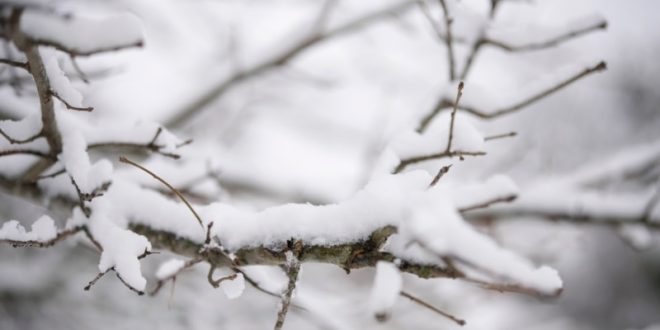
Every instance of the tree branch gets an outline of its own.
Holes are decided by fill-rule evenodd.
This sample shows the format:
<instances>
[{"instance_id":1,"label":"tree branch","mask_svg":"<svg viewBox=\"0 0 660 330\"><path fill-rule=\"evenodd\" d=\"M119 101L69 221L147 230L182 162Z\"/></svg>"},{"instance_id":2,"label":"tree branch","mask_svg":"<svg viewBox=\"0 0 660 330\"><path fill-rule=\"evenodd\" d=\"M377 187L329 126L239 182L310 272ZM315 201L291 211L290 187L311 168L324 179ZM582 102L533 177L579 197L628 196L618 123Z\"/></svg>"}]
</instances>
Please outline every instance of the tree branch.
<instances>
[{"instance_id":1,"label":"tree branch","mask_svg":"<svg viewBox=\"0 0 660 330\"><path fill-rule=\"evenodd\" d=\"M325 32L312 29L312 33L307 36L297 43L281 52L274 55L246 70L237 73L219 83L187 106L171 118L165 121L165 127L172 128L177 128L182 126L203 109L236 85L246 80L275 68L283 65L292 60L299 55L317 45L348 33L358 30L383 19L404 11L410 9L412 5L417 4L420 0L407 0L381 10L362 16L331 30Z\"/></svg>"}]
</instances>

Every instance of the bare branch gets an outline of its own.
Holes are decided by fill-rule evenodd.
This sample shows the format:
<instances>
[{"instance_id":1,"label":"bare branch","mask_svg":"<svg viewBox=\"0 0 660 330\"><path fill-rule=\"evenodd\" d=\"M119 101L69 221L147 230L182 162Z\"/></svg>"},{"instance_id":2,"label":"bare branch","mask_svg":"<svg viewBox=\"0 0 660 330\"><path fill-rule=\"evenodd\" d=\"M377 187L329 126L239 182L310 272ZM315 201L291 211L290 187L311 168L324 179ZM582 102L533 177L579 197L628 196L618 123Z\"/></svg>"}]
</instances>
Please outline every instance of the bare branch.
<instances>
[{"instance_id":1,"label":"bare branch","mask_svg":"<svg viewBox=\"0 0 660 330\"><path fill-rule=\"evenodd\" d=\"M418 163L426 161L435 160L443 158L451 158L458 157L462 160L466 156L483 156L487 154L485 152L477 151L458 151L454 150L456 151L444 152L422 156L413 157L401 160L401 161L398 165L393 172L394 174L399 173L409 166Z\"/></svg>"},{"instance_id":2,"label":"bare branch","mask_svg":"<svg viewBox=\"0 0 660 330\"><path fill-rule=\"evenodd\" d=\"M51 155L51 154L36 150L28 149L10 149L12 150L8 150L0 151L0 157L15 155L31 155L39 157L51 161L53 161L57 159Z\"/></svg>"},{"instance_id":3,"label":"bare branch","mask_svg":"<svg viewBox=\"0 0 660 330\"><path fill-rule=\"evenodd\" d=\"M448 172L452 165L448 165L440 168L440 169L430 184L429 187L431 187L435 186L440 179Z\"/></svg>"},{"instance_id":4,"label":"bare branch","mask_svg":"<svg viewBox=\"0 0 660 330\"><path fill-rule=\"evenodd\" d=\"M61 102L65 105L67 109L72 110L78 111L89 112L93 111L94 107L81 107L75 106L71 104L63 98L56 92L52 90L51 89L50 94Z\"/></svg>"},{"instance_id":5,"label":"bare branch","mask_svg":"<svg viewBox=\"0 0 660 330\"><path fill-rule=\"evenodd\" d=\"M512 195L508 195L494 198L475 205L468 206L464 207L458 209L458 211L462 213L471 211L490 207L492 205L500 203L506 203L513 202L517 197L517 195L513 194Z\"/></svg>"},{"instance_id":6,"label":"bare branch","mask_svg":"<svg viewBox=\"0 0 660 330\"><path fill-rule=\"evenodd\" d=\"M417 4L419 0L407 0L386 8L357 18L329 31L320 31L312 29L312 33L295 44L291 46L282 52L277 53L264 61L250 68L235 74L227 79L222 81L184 108L173 117L165 121L165 127L172 128L180 127L190 120L192 117L236 85L248 79L285 64L289 62L299 55L317 45L343 35L366 27L383 19L410 9L413 5Z\"/></svg>"},{"instance_id":7,"label":"bare branch","mask_svg":"<svg viewBox=\"0 0 660 330\"><path fill-rule=\"evenodd\" d=\"M295 241L291 241L288 251L286 252L287 258L285 265L284 264L285 270L289 279L287 287L281 298L281 308L277 315L277 319L274 328L276 330L282 329L291 301L292 294L295 289L298 276L300 269L300 263L299 258L303 248L302 240L297 240Z\"/></svg>"},{"instance_id":8,"label":"bare branch","mask_svg":"<svg viewBox=\"0 0 660 330\"><path fill-rule=\"evenodd\" d=\"M464 105L458 107L461 111L465 111L483 119L492 119L521 110L543 99L591 74L601 72L607 69L606 63L601 61L596 65L589 67L546 89L536 93L525 99L512 105L495 110L487 111ZM446 99L441 99L430 113L423 118L417 130L421 132L425 131L431 122L443 109L451 107L453 103Z\"/></svg>"},{"instance_id":9,"label":"bare branch","mask_svg":"<svg viewBox=\"0 0 660 330\"><path fill-rule=\"evenodd\" d=\"M517 136L517 132L513 131L512 132L494 135L484 137L484 141L489 141L501 139L506 138L513 137Z\"/></svg>"},{"instance_id":10,"label":"bare branch","mask_svg":"<svg viewBox=\"0 0 660 330\"><path fill-rule=\"evenodd\" d=\"M31 136L24 139L17 139L13 138L6 133L0 128L0 134L12 144L26 144L32 142L37 139L43 136L42 132L40 131Z\"/></svg>"},{"instance_id":11,"label":"bare branch","mask_svg":"<svg viewBox=\"0 0 660 330\"><path fill-rule=\"evenodd\" d=\"M0 58L0 64L5 64L13 67L18 68L25 70L29 72L30 68L29 67L29 63L25 62L20 62L7 59Z\"/></svg>"},{"instance_id":12,"label":"bare branch","mask_svg":"<svg viewBox=\"0 0 660 330\"><path fill-rule=\"evenodd\" d=\"M400 295L407 298L413 302L419 305L437 313L449 319L459 325L463 327L466 323L465 320L458 318L446 312L441 310L436 307L409 293L405 291L400 291Z\"/></svg>"},{"instance_id":13,"label":"bare branch","mask_svg":"<svg viewBox=\"0 0 660 330\"><path fill-rule=\"evenodd\" d=\"M509 44L504 41L499 41L493 38L486 37L481 41L486 45L490 45L504 50L510 52L522 52L540 50L557 46L564 42L577 38L595 31L606 29L608 25L606 20L604 20L582 28L567 32L544 41L540 41L522 45L515 45Z\"/></svg>"},{"instance_id":14,"label":"bare branch","mask_svg":"<svg viewBox=\"0 0 660 330\"><path fill-rule=\"evenodd\" d=\"M201 227L204 228L203 222L201 218L197 213L192 206L180 192L166 181L159 176L154 173L146 168L132 161L127 158L122 156L119 159L120 162L132 165L140 169L148 174L163 184L175 194L186 206L191 212Z\"/></svg>"},{"instance_id":15,"label":"bare branch","mask_svg":"<svg viewBox=\"0 0 660 330\"><path fill-rule=\"evenodd\" d=\"M127 142L115 142L111 141L107 142L101 142L93 143L88 145L88 149L107 148L118 148L139 149L143 149L174 159L179 159L180 155L164 151L165 146L163 145L156 144L156 141L162 132L163 128L159 127L151 141L147 143ZM176 146L178 148L186 145L192 143L192 140L187 140Z\"/></svg>"},{"instance_id":16,"label":"bare branch","mask_svg":"<svg viewBox=\"0 0 660 330\"><path fill-rule=\"evenodd\" d=\"M79 57L80 56L89 56L101 53L108 52L118 51L133 48L139 48L144 45L143 41L139 41L134 43L109 47L105 47L89 50L83 50L79 49L71 48L52 40L36 39L29 39L34 44L52 47L70 55L71 56Z\"/></svg>"}]
</instances>

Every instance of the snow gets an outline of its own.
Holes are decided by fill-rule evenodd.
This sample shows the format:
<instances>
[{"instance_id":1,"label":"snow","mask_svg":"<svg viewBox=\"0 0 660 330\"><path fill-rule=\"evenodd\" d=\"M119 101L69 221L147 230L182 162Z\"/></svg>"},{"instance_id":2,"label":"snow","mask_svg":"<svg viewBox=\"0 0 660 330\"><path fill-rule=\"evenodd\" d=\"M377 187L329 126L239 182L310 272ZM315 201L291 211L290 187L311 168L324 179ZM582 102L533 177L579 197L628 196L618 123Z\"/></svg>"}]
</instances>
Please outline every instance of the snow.
<instances>
[{"instance_id":1,"label":"snow","mask_svg":"<svg viewBox=\"0 0 660 330\"><path fill-rule=\"evenodd\" d=\"M145 252L151 252L151 243L144 237L134 233L126 229L120 228L107 217L108 211L112 206L103 201L96 199L93 204L99 212L94 212L88 220L88 225L92 235L100 245L102 249L99 265L99 272L107 272L112 266L117 273L128 285L137 290L142 291L146 288L146 280L142 275L140 268L140 263L138 257L142 256ZM73 218L79 221L84 221L84 214L77 208L74 212ZM107 212L101 212L104 208Z\"/></svg>"},{"instance_id":2,"label":"snow","mask_svg":"<svg viewBox=\"0 0 660 330\"><path fill-rule=\"evenodd\" d=\"M77 107L83 107L83 95L75 88L74 88L69 79L63 71L56 55L53 52L45 51L41 53L44 58L44 64L47 76L52 89L58 96L71 105Z\"/></svg>"},{"instance_id":3,"label":"snow","mask_svg":"<svg viewBox=\"0 0 660 330\"><path fill-rule=\"evenodd\" d=\"M113 166L107 159L101 159L92 165L87 152L87 145L82 134L76 130L69 130L62 133L62 143L63 141L62 153L58 156L67 172L74 180L83 193L90 193L104 184L111 181Z\"/></svg>"},{"instance_id":4,"label":"snow","mask_svg":"<svg viewBox=\"0 0 660 330\"><path fill-rule=\"evenodd\" d=\"M141 24L135 16L126 13L100 19L85 17L76 15L67 19L50 13L31 11L27 11L21 16L20 29L31 38L41 42L57 44L76 53L90 53L100 50L105 50L135 45L142 43L142 29Z\"/></svg>"},{"instance_id":5,"label":"snow","mask_svg":"<svg viewBox=\"0 0 660 330\"><path fill-rule=\"evenodd\" d=\"M47 242L53 239L57 236L57 231L53 219L46 215L44 215L32 224L30 232L27 232L23 226L16 220L11 220L4 223L0 230L0 239L27 242L25 241Z\"/></svg>"},{"instance_id":6,"label":"snow","mask_svg":"<svg viewBox=\"0 0 660 330\"><path fill-rule=\"evenodd\" d=\"M235 299L241 296L245 288L245 280L243 274L239 273L236 273L236 278L229 280L225 280L220 283L220 285L225 295L229 299Z\"/></svg>"},{"instance_id":7,"label":"snow","mask_svg":"<svg viewBox=\"0 0 660 330\"><path fill-rule=\"evenodd\" d=\"M399 269L392 263L380 261L376 266L376 274L371 291L369 302L369 307L372 313L379 318L389 315L401 291L402 285L402 278Z\"/></svg>"},{"instance_id":8,"label":"snow","mask_svg":"<svg viewBox=\"0 0 660 330\"><path fill-rule=\"evenodd\" d=\"M156 272L156 277L160 280L166 279L173 276L182 269L186 265L184 260L174 258L169 260L165 262L160 265Z\"/></svg>"}]
</instances>

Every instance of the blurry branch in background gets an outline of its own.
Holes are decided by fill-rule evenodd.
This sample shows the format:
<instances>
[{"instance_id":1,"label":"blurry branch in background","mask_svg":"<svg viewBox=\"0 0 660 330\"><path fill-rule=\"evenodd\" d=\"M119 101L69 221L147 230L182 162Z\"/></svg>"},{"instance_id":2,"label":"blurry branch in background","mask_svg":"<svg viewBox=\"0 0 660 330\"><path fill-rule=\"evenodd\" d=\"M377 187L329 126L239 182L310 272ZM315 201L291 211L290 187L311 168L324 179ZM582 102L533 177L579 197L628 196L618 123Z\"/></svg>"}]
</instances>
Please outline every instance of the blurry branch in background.
<instances>
[{"instance_id":1,"label":"blurry branch in background","mask_svg":"<svg viewBox=\"0 0 660 330\"><path fill-rule=\"evenodd\" d=\"M382 20L404 12L417 4L420 0L407 0L380 10L366 14L329 30L322 29L334 6L333 1L325 2L316 22L313 23L309 34L282 51L275 53L253 67L242 70L222 81L189 104L170 119L166 120L164 126L171 129L180 128L190 121L193 117L232 88L246 80L286 64L304 52L318 45L349 33L356 32ZM283 40L282 44L291 44Z\"/></svg>"},{"instance_id":2,"label":"blurry branch in background","mask_svg":"<svg viewBox=\"0 0 660 330\"><path fill-rule=\"evenodd\" d=\"M492 110L480 109L467 105L458 106L460 110L471 114L483 119L492 119L521 110L569 86L577 81L594 73L601 72L607 69L606 63L602 61L595 65L587 68L565 79L546 89L539 91L528 97L509 106ZM429 114L423 117L417 129L420 132L424 132L428 127L434 118L444 109L450 108L454 102L443 97L436 105Z\"/></svg>"},{"instance_id":3,"label":"blurry branch in background","mask_svg":"<svg viewBox=\"0 0 660 330\"><path fill-rule=\"evenodd\" d=\"M443 18L445 25L445 30L444 34L437 21L432 16L429 8L425 0L419 2L423 13L440 40L444 41L446 45L447 53L449 80L454 81L456 77L456 68L451 27L453 20L449 13L445 0L438 0L443 12Z\"/></svg>"}]
</instances>

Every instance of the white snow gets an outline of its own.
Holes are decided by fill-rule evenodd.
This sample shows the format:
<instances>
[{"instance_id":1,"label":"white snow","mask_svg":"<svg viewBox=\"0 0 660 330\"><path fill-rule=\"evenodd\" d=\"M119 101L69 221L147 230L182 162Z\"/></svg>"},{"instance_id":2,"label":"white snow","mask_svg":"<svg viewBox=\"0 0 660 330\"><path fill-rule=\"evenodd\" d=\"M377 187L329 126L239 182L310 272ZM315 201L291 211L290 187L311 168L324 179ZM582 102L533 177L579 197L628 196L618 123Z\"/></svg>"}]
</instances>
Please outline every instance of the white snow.
<instances>
[{"instance_id":1,"label":"white snow","mask_svg":"<svg viewBox=\"0 0 660 330\"><path fill-rule=\"evenodd\" d=\"M53 219L46 215L44 215L32 224L30 232L27 232L23 226L16 220L11 220L4 223L0 230L0 239L26 242L27 241L46 242L53 239L57 236L57 231Z\"/></svg>"},{"instance_id":2,"label":"white snow","mask_svg":"<svg viewBox=\"0 0 660 330\"><path fill-rule=\"evenodd\" d=\"M180 259L173 258L161 264L156 272L156 277L161 280L168 278L174 275L182 269L185 265L185 261Z\"/></svg>"},{"instance_id":3,"label":"white snow","mask_svg":"<svg viewBox=\"0 0 660 330\"><path fill-rule=\"evenodd\" d=\"M83 96L71 83L71 82L62 69L55 53L43 50L42 55L44 58L44 64L47 76L52 89L58 96L71 105L77 107L83 107Z\"/></svg>"},{"instance_id":4,"label":"white snow","mask_svg":"<svg viewBox=\"0 0 660 330\"><path fill-rule=\"evenodd\" d=\"M92 204L96 206L95 211L88 220L88 225L91 233L96 240L101 246L103 250L99 262L99 271L104 272L113 267L119 276L130 286L137 290L143 291L146 285L146 280L141 273L138 257L151 250L151 244L146 238L131 231L119 227L107 217L112 206L102 199L96 199ZM79 209L75 209L73 217L79 219L84 219L84 216Z\"/></svg>"},{"instance_id":5,"label":"white snow","mask_svg":"<svg viewBox=\"0 0 660 330\"><path fill-rule=\"evenodd\" d=\"M237 273L235 278L230 280L225 280L220 283L221 288L228 299L235 299L241 296L245 288L245 282L244 277L241 273Z\"/></svg>"},{"instance_id":6,"label":"white snow","mask_svg":"<svg viewBox=\"0 0 660 330\"><path fill-rule=\"evenodd\" d=\"M62 132L62 143L63 141L62 153L58 156L68 174L72 176L76 183L83 193L89 193L107 182L111 181L113 166L107 159L101 159L92 165L87 152L87 145L82 134L79 131L70 129ZM61 124L60 126L66 126Z\"/></svg>"},{"instance_id":7,"label":"white snow","mask_svg":"<svg viewBox=\"0 0 660 330\"><path fill-rule=\"evenodd\" d=\"M50 13L34 11L28 11L23 14L20 24L20 29L31 38L42 42L60 45L77 53L90 53L101 50L108 50L137 44L142 42L142 29L141 24L135 16L127 13L99 19L84 17L77 15L67 19Z\"/></svg>"},{"instance_id":8,"label":"white snow","mask_svg":"<svg viewBox=\"0 0 660 330\"><path fill-rule=\"evenodd\" d=\"M392 263L380 261L376 266L376 274L372 288L369 301L369 307L372 314L385 317L389 314L397 299L400 294L402 286L402 278L399 269Z\"/></svg>"}]
</instances>

